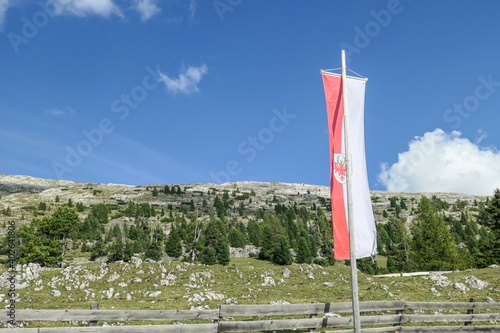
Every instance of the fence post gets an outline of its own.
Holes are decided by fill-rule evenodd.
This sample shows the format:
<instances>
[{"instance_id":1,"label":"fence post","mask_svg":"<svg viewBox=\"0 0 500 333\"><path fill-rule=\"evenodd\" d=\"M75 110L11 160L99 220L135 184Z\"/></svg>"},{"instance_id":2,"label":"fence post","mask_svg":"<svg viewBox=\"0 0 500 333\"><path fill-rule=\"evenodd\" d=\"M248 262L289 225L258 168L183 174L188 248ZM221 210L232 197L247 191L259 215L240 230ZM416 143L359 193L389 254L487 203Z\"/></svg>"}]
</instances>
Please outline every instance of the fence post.
<instances>
[{"instance_id":1,"label":"fence post","mask_svg":"<svg viewBox=\"0 0 500 333\"><path fill-rule=\"evenodd\" d=\"M311 314L310 313L309 318L315 318L319 315L315 314ZM315 332L316 330L316 328L311 328L307 331L310 332ZM311 302L311 304L317 303L319 302Z\"/></svg>"},{"instance_id":2,"label":"fence post","mask_svg":"<svg viewBox=\"0 0 500 333\"><path fill-rule=\"evenodd\" d=\"M219 304L215 306L218 311L218 315L216 320L215 318L213 321L215 323L217 323L217 332L220 332L220 328L221 314L221 306L223 305Z\"/></svg>"},{"instance_id":3,"label":"fence post","mask_svg":"<svg viewBox=\"0 0 500 333\"><path fill-rule=\"evenodd\" d=\"M473 314L474 310L475 309L471 308L467 310L467 314ZM468 321L464 323L464 326L469 326L473 323L470 321ZM470 302L473 303L475 302L475 298L470 298Z\"/></svg>"},{"instance_id":4,"label":"fence post","mask_svg":"<svg viewBox=\"0 0 500 333\"><path fill-rule=\"evenodd\" d=\"M99 310L99 303L95 302L93 303L91 303L90 308L92 310ZM97 326L97 321L89 321L89 327L93 327Z\"/></svg>"},{"instance_id":5,"label":"fence post","mask_svg":"<svg viewBox=\"0 0 500 333\"><path fill-rule=\"evenodd\" d=\"M403 309L401 310L396 310L395 314L398 315L400 315L399 322L400 323L396 323L392 325L395 326L401 326L401 322L403 313L404 311L405 305L405 301L403 300L400 301L403 303Z\"/></svg>"}]
</instances>

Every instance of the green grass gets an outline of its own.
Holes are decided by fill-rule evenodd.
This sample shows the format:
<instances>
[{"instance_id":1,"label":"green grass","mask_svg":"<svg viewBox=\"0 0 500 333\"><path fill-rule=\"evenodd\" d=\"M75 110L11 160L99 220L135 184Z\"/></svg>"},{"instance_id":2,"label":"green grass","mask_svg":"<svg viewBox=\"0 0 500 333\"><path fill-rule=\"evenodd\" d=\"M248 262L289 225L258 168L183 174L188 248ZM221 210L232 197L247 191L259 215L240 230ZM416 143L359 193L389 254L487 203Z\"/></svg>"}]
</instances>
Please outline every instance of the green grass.
<instances>
[{"instance_id":1,"label":"green grass","mask_svg":"<svg viewBox=\"0 0 500 333\"><path fill-rule=\"evenodd\" d=\"M294 303L329 302L351 302L350 268L339 261L333 266L321 268L317 266L302 264L303 265L278 266L266 261L249 258L237 258L232 260L228 266L207 266L199 264L188 264L177 261L168 261L161 263L142 263L139 268L130 263L122 264L102 264L94 262L81 265L73 265L64 269L53 269L41 271L40 278L30 282L30 287L18 290L21 299L16 305L17 309L27 308L34 309L90 309L90 303L98 302L102 310L184 310L192 307L207 306L213 310L217 304L235 303L242 304L267 304L281 300ZM464 282L464 276L472 275L492 285L482 290L472 289L465 293L454 289L453 284L447 287L435 286L433 280L420 277L382 277L372 276L359 272L358 276L359 288L359 297L361 301L381 301L402 299L412 301L468 302L472 296L479 302L484 302L487 295L497 301L500 297L500 282L498 278L499 269L490 268L452 273L446 275L451 282ZM28 327L86 326L86 323L30 322ZM88 282L84 289L91 289L95 294L95 298L87 297L84 290L77 288L65 278L63 272L69 272L70 280L79 280L79 284ZM193 295L208 292L225 296L220 300L206 300L192 301ZM148 325L172 324L172 322L163 321L143 322L106 322L111 325ZM164 274L175 274L175 285L161 286L162 275L161 266L165 270ZM274 277L275 286L263 286L265 275ZM155 299L146 295L152 291L162 291L161 295ZM102 290L114 289L112 298L103 295ZM90 274L102 277L95 281L89 281L86 277ZM53 289L61 290L62 296L56 297L51 295ZM430 289L435 287L443 296L434 296ZM288 279L282 275L285 268L291 271ZM108 282L107 280L115 273L119 275L118 279ZM140 277L143 282L130 282L134 277ZM312 271L314 279L307 277L307 269ZM198 274L195 282L190 281L189 276ZM307 316L288 316L287 318L306 318ZM121 282L128 283L124 288L117 285ZM126 300L127 293L133 296L132 300ZM245 318L255 320L262 320L267 318ZM202 276L210 271L210 278ZM383 290L383 285L389 287L389 291ZM191 321L188 323L200 323L205 321ZM65 290L67 285L71 285L71 290ZM333 286L323 285L329 281ZM48 285L54 280L54 287ZM37 280L41 280L41 284L36 285ZM42 290L34 290L42 286ZM117 292L121 293L115 298Z\"/></svg>"},{"instance_id":2,"label":"green grass","mask_svg":"<svg viewBox=\"0 0 500 333\"><path fill-rule=\"evenodd\" d=\"M188 309L193 306L208 306L213 309L217 304L224 304L229 299L240 304L268 304L272 301L287 301L291 303L328 302L349 302L351 295L350 268L341 263L322 269L316 266L304 265L278 266L268 262L250 258L232 259L228 266L208 266L196 264L187 264L176 261L162 263L166 274L170 273L176 276L174 285L161 286L162 274L159 263L143 263L138 269L132 264L110 264L90 263L82 265L74 265L67 269L74 277L75 268L80 267L78 284L89 283L84 289L92 289L96 296L92 298L72 283L65 279L61 269L44 270L40 277L42 283L38 287L33 280L28 288L18 290L21 300L17 305L18 308L51 309L89 309L91 302L100 302L100 309ZM497 301L500 297L500 283L498 277L499 269L482 269L453 273L446 275L451 282L464 282L463 276L472 275L492 285L482 290L472 289L464 293L454 288L453 284L447 287L434 286L434 281L420 277L373 277L362 273L358 274L360 301L379 300L436 301L468 301L472 296L480 303L488 296ZM195 295L209 292L225 296L222 300L207 299L198 301L189 300ZM265 274L274 278L275 286L263 286ZM90 274L103 277L95 281L90 281L82 276ZM115 289L111 299L103 295L101 291ZM146 295L153 291L161 291L161 295L155 299ZM203 281L198 278L192 283L188 277L197 272ZM51 296L53 288L61 291L62 297ZM290 278L285 278L282 273L285 268L290 269ZM434 296L431 291L432 287L436 288L443 296ZM113 281L106 281L116 272L120 277ZM306 272L309 268L313 273L314 279L308 278ZM211 272L212 276L208 279L200 272ZM131 282L136 277L142 278L142 282ZM127 293L133 296L132 300L126 300ZM121 282L127 283L126 287L117 286ZM323 282L330 282L334 286L325 286ZM383 290L382 285L389 286L389 291ZM54 287L48 285L49 281L55 281ZM71 286L71 290L66 290L65 285ZM272 269L274 276L269 274ZM34 289L42 286L41 290ZM115 298L117 292L121 293Z\"/></svg>"}]
</instances>

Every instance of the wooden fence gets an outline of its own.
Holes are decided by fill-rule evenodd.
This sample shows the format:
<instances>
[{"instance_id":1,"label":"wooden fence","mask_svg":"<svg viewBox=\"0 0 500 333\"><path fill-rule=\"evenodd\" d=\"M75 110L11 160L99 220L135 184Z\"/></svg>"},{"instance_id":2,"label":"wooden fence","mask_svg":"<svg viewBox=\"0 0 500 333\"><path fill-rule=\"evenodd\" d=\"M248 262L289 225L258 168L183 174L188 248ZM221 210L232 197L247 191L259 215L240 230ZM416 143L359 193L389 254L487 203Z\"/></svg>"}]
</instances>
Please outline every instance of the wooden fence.
<instances>
[{"instance_id":1,"label":"wooden fence","mask_svg":"<svg viewBox=\"0 0 500 333\"><path fill-rule=\"evenodd\" d=\"M102 333L111 332L115 333L144 332L174 332L199 333L269 331L294 330L298 329L331 333L352 332L352 329L332 330L353 325L352 317L347 314L352 311L352 303L343 303L278 304L268 305L219 305L215 310L98 310L98 303L93 303L90 310L15 310L15 318L16 322L45 321L89 322L89 327L2 328L0 333L12 332L27 333L56 333L91 332ZM474 302L449 303L433 302L376 301L360 303L361 325L370 327L361 329L363 333L401 332L500 332L500 303L486 303ZM101 326L97 326L99 321L114 322L145 321L174 321L169 325ZM9 310L0 312L0 321L10 321ZM434 313L436 310L455 313L449 314Z\"/></svg>"}]
</instances>

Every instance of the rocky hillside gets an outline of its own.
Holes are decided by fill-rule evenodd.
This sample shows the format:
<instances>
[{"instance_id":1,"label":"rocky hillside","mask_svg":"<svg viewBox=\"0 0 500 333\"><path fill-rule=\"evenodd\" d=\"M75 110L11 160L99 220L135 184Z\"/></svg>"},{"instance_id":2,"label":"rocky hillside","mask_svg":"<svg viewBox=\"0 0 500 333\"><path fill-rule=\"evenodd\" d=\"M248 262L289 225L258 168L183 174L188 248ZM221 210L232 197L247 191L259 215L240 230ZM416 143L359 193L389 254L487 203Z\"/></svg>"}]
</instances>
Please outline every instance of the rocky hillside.
<instances>
[{"instance_id":1,"label":"rocky hillside","mask_svg":"<svg viewBox=\"0 0 500 333\"><path fill-rule=\"evenodd\" d=\"M70 198L73 203L79 202L86 206L102 203L119 206L125 206L128 202L141 203L146 202L159 209L167 209L169 204L178 209L184 206L188 207L192 202L198 214L215 214L215 208L210 205L203 205L204 200L208 202L217 195L221 197L224 193L228 193L233 201L238 204L243 204L245 215L254 215L261 209L269 212L274 211L274 206L278 203L285 205L296 205L309 208L313 206L325 208L329 208L330 193L329 187L296 183L266 183L249 181L220 184L168 184L169 188L181 187L181 194L165 194L161 192L165 185L161 184L155 184L144 186L135 186L114 184L88 183L44 179L27 176L0 175L0 212L10 208L10 214L1 214L0 219L0 225L5 221L24 218L25 221L30 221L33 216L33 208L43 201L50 206L67 203ZM457 193L401 193L378 191L371 191L372 202L376 222L384 223L383 211L391 208L390 198L404 199L410 211L418 202L421 195L430 198L434 195L438 198L449 203L451 207L458 202L466 202L467 206L471 206L476 202L484 202L487 197L469 195ZM460 212L450 209L447 213L459 216ZM156 188L160 192L155 197L152 190ZM409 213L401 212L409 218ZM0 227L0 233L4 231Z\"/></svg>"},{"instance_id":2,"label":"rocky hillside","mask_svg":"<svg viewBox=\"0 0 500 333\"><path fill-rule=\"evenodd\" d=\"M277 251L281 235L287 235L293 257L299 252L301 237L305 237L312 256L331 257L332 243L330 193L329 187L303 184L247 182L239 182L220 184L153 184L145 186L135 186L115 184L87 183L41 179L27 176L0 175L0 235L5 235L9 221L15 221L17 227L30 223L34 218L52 214L59 208L76 206L80 223L88 223L86 233L82 224L73 236L72 250L66 259L94 258L112 256L114 246L124 247L128 241L134 242L132 253L143 253L157 241L157 247L150 250L164 258L169 258L165 254L177 252L171 247L170 252L165 248L172 228L177 228L182 240L173 247L182 248L181 257L201 258L203 254L196 242L209 231L206 227L212 216L220 217L223 213L224 237L229 245L232 257L246 257L258 254L264 235L264 226L269 227L268 236L272 238L272 250L267 259L271 260L273 253ZM467 247L466 235L461 232L470 224L472 238L486 237L484 233L480 235L481 227L475 220L488 197L451 193L399 193L372 191L371 196L375 219L380 226L386 226L380 241L379 253L393 257L397 251L394 245L404 241L393 221L399 221L405 224L407 229L411 224L421 197L425 196L432 200L441 213L448 217L450 225L462 217L462 225L457 225L455 240L457 246ZM97 224L92 225L88 218L93 209L104 204L107 216ZM89 254L97 249L96 240L102 240L102 247L94 257ZM127 233L129 228L135 229L132 236ZM462 214L466 214L468 221L463 220ZM117 256L122 259L122 249ZM117 244L119 237L122 243Z\"/></svg>"},{"instance_id":3,"label":"rocky hillside","mask_svg":"<svg viewBox=\"0 0 500 333\"><path fill-rule=\"evenodd\" d=\"M103 202L120 205L124 202L132 201L136 203L148 202L152 205L160 207L170 204L175 207L179 207L193 200L195 205L201 207L204 196L220 196L225 192L231 193L235 199L246 202L248 211L256 211L260 208L265 209L273 209L269 201L285 204L311 205L314 203L318 204L329 197L329 188L322 186L299 184L244 182L217 184L169 184L170 189L177 186L181 188L181 195L163 195L153 196L152 191L153 187L159 190L164 188L163 184L154 184L146 186L135 186L111 184L83 183L64 181L49 180L25 176L14 176L0 175L0 192L3 197L0 201L0 209L10 207L14 212L29 204L37 204L41 201L50 202L55 202L57 195L62 203L66 202L71 198L73 202L81 202L87 206ZM252 201L248 202L251 196Z\"/></svg>"}]
</instances>

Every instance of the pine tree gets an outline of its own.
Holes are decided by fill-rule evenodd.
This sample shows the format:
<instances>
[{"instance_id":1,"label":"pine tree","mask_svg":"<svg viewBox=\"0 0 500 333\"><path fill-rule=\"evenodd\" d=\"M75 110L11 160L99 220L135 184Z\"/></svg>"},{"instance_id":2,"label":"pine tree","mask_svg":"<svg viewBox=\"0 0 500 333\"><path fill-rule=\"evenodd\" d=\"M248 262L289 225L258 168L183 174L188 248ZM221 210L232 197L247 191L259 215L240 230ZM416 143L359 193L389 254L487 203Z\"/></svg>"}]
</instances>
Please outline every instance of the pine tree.
<instances>
[{"instance_id":1,"label":"pine tree","mask_svg":"<svg viewBox=\"0 0 500 333\"><path fill-rule=\"evenodd\" d=\"M119 261L124 259L124 248L123 243L121 237L119 237L112 243L109 250L110 254L110 256L109 261L112 262Z\"/></svg>"},{"instance_id":2,"label":"pine tree","mask_svg":"<svg viewBox=\"0 0 500 333\"><path fill-rule=\"evenodd\" d=\"M390 256L388 256L387 259L387 269L389 273L392 273L396 271L396 268L395 263L392 257Z\"/></svg>"},{"instance_id":3,"label":"pine tree","mask_svg":"<svg viewBox=\"0 0 500 333\"><path fill-rule=\"evenodd\" d=\"M107 252L105 248L104 242L101 237L95 243L93 247L92 248L91 253L90 260L93 261L97 258L103 256L107 254Z\"/></svg>"},{"instance_id":4,"label":"pine tree","mask_svg":"<svg viewBox=\"0 0 500 333\"><path fill-rule=\"evenodd\" d=\"M129 228L127 224L125 222L123 225L123 236L126 238L130 237L129 236Z\"/></svg>"},{"instance_id":5,"label":"pine tree","mask_svg":"<svg viewBox=\"0 0 500 333\"><path fill-rule=\"evenodd\" d=\"M404 199L402 198L401 197L400 204L401 209L406 210L407 210L407 207Z\"/></svg>"},{"instance_id":6,"label":"pine tree","mask_svg":"<svg viewBox=\"0 0 500 333\"><path fill-rule=\"evenodd\" d=\"M226 216L227 214L226 208L223 201L222 201L216 196L214 200L214 206L216 210L218 218L222 218L222 216Z\"/></svg>"},{"instance_id":7,"label":"pine tree","mask_svg":"<svg viewBox=\"0 0 500 333\"><path fill-rule=\"evenodd\" d=\"M259 258L265 260L271 260L274 252L273 240L272 237L271 230L267 224L262 228L262 230L261 251L259 253Z\"/></svg>"},{"instance_id":8,"label":"pine tree","mask_svg":"<svg viewBox=\"0 0 500 333\"><path fill-rule=\"evenodd\" d=\"M47 206L45 202L40 202L38 206L38 210L43 211L45 211L47 208Z\"/></svg>"},{"instance_id":9,"label":"pine tree","mask_svg":"<svg viewBox=\"0 0 500 333\"><path fill-rule=\"evenodd\" d=\"M218 243L216 250L217 256L217 263L221 265L226 266L229 264L230 260L230 253L228 244L226 240L225 239L221 239Z\"/></svg>"},{"instance_id":10,"label":"pine tree","mask_svg":"<svg viewBox=\"0 0 500 333\"><path fill-rule=\"evenodd\" d=\"M410 237L404 222L401 220L395 220L391 222L392 229L391 232L391 249L390 254L393 258L396 266L396 271L402 272L409 271L410 260L409 257L409 249Z\"/></svg>"},{"instance_id":11,"label":"pine tree","mask_svg":"<svg viewBox=\"0 0 500 333\"><path fill-rule=\"evenodd\" d=\"M127 241L124 247L124 255L123 260L126 262L130 261L131 257L134 255L133 248L133 242Z\"/></svg>"},{"instance_id":12,"label":"pine tree","mask_svg":"<svg viewBox=\"0 0 500 333\"><path fill-rule=\"evenodd\" d=\"M384 225L380 224L376 224L377 234L377 252L380 254L385 254L386 252L390 247L391 243L389 236L386 231Z\"/></svg>"},{"instance_id":13,"label":"pine tree","mask_svg":"<svg viewBox=\"0 0 500 333\"><path fill-rule=\"evenodd\" d=\"M317 256L318 250L316 238L315 239L315 234L310 234L309 236L309 240L310 250L312 258L316 258Z\"/></svg>"},{"instance_id":14,"label":"pine tree","mask_svg":"<svg viewBox=\"0 0 500 333\"><path fill-rule=\"evenodd\" d=\"M121 240L122 236L122 233L120 228L118 224L117 224L113 227L112 231L112 234L114 238L120 238Z\"/></svg>"},{"instance_id":15,"label":"pine tree","mask_svg":"<svg viewBox=\"0 0 500 333\"><path fill-rule=\"evenodd\" d=\"M207 265L214 265L217 263L216 256L216 252L214 248L210 247L211 248L205 248L201 251L200 258L201 262Z\"/></svg>"},{"instance_id":16,"label":"pine tree","mask_svg":"<svg viewBox=\"0 0 500 333\"><path fill-rule=\"evenodd\" d=\"M169 256L174 257L180 257L182 254L181 238L177 229L173 226L168 236L165 246L165 251Z\"/></svg>"},{"instance_id":17,"label":"pine tree","mask_svg":"<svg viewBox=\"0 0 500 333\"><path fill-rule=\"evenodd\" d=\"M495 189L493 198L489 202L487 207L487 211L490 217L490 223L489 223L492 233L493 238L488 247L491 251L490 257L488 261L500 264L500 189Z\"/></svg>"},{"instance_id":18,"label":"pine tree","mask_svg":"<svg viewBox=\"0 0 500 333\"><path fill-rule=\"evenodd\" d=\"M453 235L455 239L455 242L458 244L464 240L465 236L462 222L450 216L448 219L450 226L450 230Z\"/></svg>"},{"instance_id":19,"label":"pine tree","mask_svg":"<svg viewBox=\"0 0 500 333\"><path fill-rule=\"evenodd\" d=\"M202 263L209 264L213 264L213 251L215 251L215 263L223 265L227 265L230 259L230 255L225 225L222 221L211 218L211 219L203 231L203 240L200 241L199 247L201 247L200 256Z\"/></svg>"},{"instance_id":20,"label":"pine tree","mask_svg":"<svg viewBox=\"0 0 500 333\"><path fill-rule=\"evenodd\" d=\"M245 245L245 240L244 236L240 230L236 228L232 227L230 231L228 237L228 239L230 246L235 247L244 247Z\"/></svg>"},{"instance_id":21,"label":"pine tree","mask_svg":"<svg viewBox=\"0 0 500 333\"><path fill-rule=\"evenodd\" d=\"M283 235L280 240L280 245L276 252L274 254L273 258L273 262L279 265L290 265L292 262L292 257L290 251L290 246L287 237Z\"/></svg>"},{"instance_id":22,"label":"pine tree","mask_svg":"<svg viewBox=\"0 0 500 333\"><path fill-rule=\"evenodd\" d=\"M412 268L416 270L453 270L462 267L457 249L446 224L442 216L436 213L433 205L426 197L422 197L419 203L416 218L412 230L411 250L410 255Z\"/></svg>"},{"instance_id":23,"label":"pine tree","mask_svg":"<svg viewBox=\"0 0 500 333\"><path fill-rule=\"evenodd\" d=\"M161 257L163 253L162 250L162 243L160 242L154 241L150 244L149 244L145 252L145 257L156 261L160 260Z\"/></svg>"},{"instance_id":24,"label":"pine tree","mask_svg":"<svg viewBox=\"0 0 500 333\"><path fill-rule=\"evenodd\" d=\"M298 263L311 263L312 259L312 256L309 247L308 243L305 237L301 236L298 245L297 258L296 256L297 262Z\"/></svg>"},{"instance_id":25,"label":"pine tree","mask_svg":"<svg viewBox=\"0 0 500 333\"><path fill-rule=\"evenodd\" d=\"M21 239L20 256L20 263L33 262L51 266L55 265L62 261L64 257L68 238L76 238L78 233L80 221L76 209L65 206L57 208L51 216L46 215L41 219L35 218L30 225L23 225L18 232Z\"/></svg>"},{"instance_id":26,"label":"pine tree","mask_svg":"<svg viewBox=\"0 0 500 333\"><path fill-rule=\"evenodd\" d=\"M83 212L85 209L85 207L83 203L79 202L76 205L77 211L79 212Z\"/></svg>"},{"instance_id":27,"label":"pine tree","mask_svg":"<svg viewBox=\"0 0 500 333\"><path fill-rule=\"evenodd\" d=\"M94 205L91 210L92 215L96 217L100 224L105 224L109 222L108 214L109 213L108 208L105 204L101 203L100 204Z\"/></svg>"},{"instance_id":28,"label":"pine tree","mask_svg":"<svg viewBox=\"0 0 500 333\"><path fill-rule=\"evenodd\" d=\"M40 220L35 218L29 226L25 224L19 227L18 231L18 235L20 239L19 257L18 262L19 264L38 263L43 266L54 266L62 261L62 250L61 243L53 240L45 235L40 231Z\"/></svg>"},{"instance_id":29,"label":"pine tree","mask_svg":"<svg viewBox=\"0 0 500 333\"><path fill-rule=\"evenodd\" d=\"M134 253L138 253L143 252L144 244L143 246L143 241L140 239L136 239L132 244L132 252Z\"/></svg>"},{"instance_id":30,"label":"pine tree","mask_svg":"<svg viewBox=\"0 0 500 333\"><path fill-rule=\"evenodd\" d=\"M248 223L247 230L248 228L248 236L250 243L254 245L255 246L260 247L262 238L262 234L260 226L256 221L252 220Z\"/></svg>"}]
</instances>

